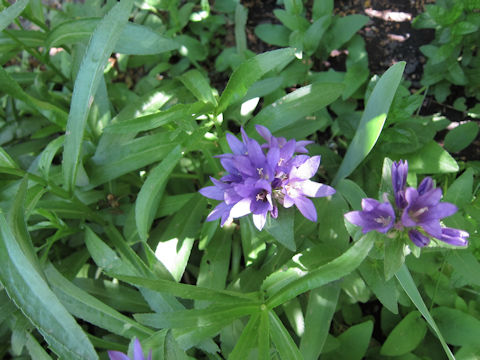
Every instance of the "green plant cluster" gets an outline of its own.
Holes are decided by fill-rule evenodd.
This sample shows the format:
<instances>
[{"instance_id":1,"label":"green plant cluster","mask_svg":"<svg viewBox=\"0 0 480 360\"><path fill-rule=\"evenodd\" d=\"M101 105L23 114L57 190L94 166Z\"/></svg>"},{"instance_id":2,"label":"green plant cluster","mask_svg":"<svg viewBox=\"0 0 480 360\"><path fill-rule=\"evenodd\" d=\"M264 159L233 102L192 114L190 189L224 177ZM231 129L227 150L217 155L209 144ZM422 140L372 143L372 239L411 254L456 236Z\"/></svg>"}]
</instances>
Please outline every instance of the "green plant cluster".
<instances>
[{"instance_id":1,"label":"green plant cluster","mask_svg":"<svg viewBox=\"0 0 480 360\"><path fill-rule=\"evenodd\" d=\"M333 0L278 0L272 16L252 30L248 26L250 2L193 0L91 0L62 3L22 0L11 3L3 0L0 13L0 357L18 359L108 359L108 349L130 354L136 337L146 354L151 349L154 360L189 359L469 359L479 355L480 311L480 238L479 161L464 150L473 149L478 133L478 41L479 13L474 1L437 1L415 20L415 26L436 29L435 42L421 49L428 58L420 90L402 79L405 62L399 62L382 74L370 74L364 39L357 33L369 20L363 15L335 16ZM277 219L268 218L267 231L257 231L250 217L243 217L221 228L218 221L204 221L218 201L208 200L197 192L224 174L218 155L232 152L225 135L238 135L241 127L256 140L255 125L266 126L274 136L314 142L308 146L309 156L322 155L321 166L314 179L336 188L334 196L313 199L319 221L312 223L291 207ZM344 213L361 208L361 198L380 198L391 191L390 163L403 158L409 162L408 186L417 186L425 176L432 176L447 200L459 209L442 224L469 232L469 247L460 249L435 241L421 249L407 242L395 242L376 232L365 233L344 219ZM439 103L456 94L452 84L462 88L466 107L460 108L465 120L458 126L442 114L422 115L420 110L431 89ZM345 54L345 67L336 71L326 64L333 53ZM258 54L250 46L253 38L268 50Z\"/></svg>"},{"instance_id":2,"label":"green plant cluster","mask_svg":"<svg viewBox=\"0 0 480 360\"><path fill-rule=\"evenodd\" d=\"M465 103L465 96L479 99L480 87L480 61L478 37L480 36L480 15L478 11L480 4L476 1L455 1L443 0L426 6L426 11L414 19L413 26L422 29L435 29L435 38L433 42L420 48L422 52L428 59L424 67L424 75L421 82L425 85L432 87L437 102L443 103L450 94L452 85L462 86L464 90L464 97L455 97L455 107L463 111L467 110ZM474 110L478 114L478 105Z\"/></svg>"}]
</instances>

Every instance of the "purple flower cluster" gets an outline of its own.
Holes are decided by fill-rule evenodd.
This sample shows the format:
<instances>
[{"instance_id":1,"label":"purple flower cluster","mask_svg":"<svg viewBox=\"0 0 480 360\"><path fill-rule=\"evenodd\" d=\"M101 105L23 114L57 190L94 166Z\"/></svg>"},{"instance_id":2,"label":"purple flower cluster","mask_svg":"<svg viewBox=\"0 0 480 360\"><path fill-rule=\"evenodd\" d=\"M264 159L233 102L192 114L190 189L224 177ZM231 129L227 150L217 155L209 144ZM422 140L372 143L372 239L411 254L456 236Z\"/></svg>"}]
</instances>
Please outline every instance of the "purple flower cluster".
<instances>
[{"instance_id":1,"label":"purple flower cluster","mask_svg":"<svg viewBox=\"0 0 480 360\"><path fill-rule=\"evenodd\" d=\"M393 162L392 169L392 181L395 203L399 220L396 223L396 213L394 208L385 196L383 203L369 197L362 200L362 210L350 212L344 215L348 221L362 228L363 233L375 230L382 233L386 233L393 228L400 230L407 228L409 237L416 246L423 247L429 244L432 237L455 246L467 246L469 234L463 230L445 227L441 227L440 220L453 214L457 211L457 207L451 203L441 202L442 192L441 188L434 188L432 178L426 177L419 185L417 189L405 186L408 170L408 161Z\"/></svg>"},{"instance_id":2,"label":"purple flower cluster","mask_svg":"<svg viewBox=\"0 0 480 360\"><path fill-rule=\"evenodd\" d=\"M214 185L200 189L201 194L209 198L222 201L207 217L207 221L211 221L221 218L221 226L233 219L252 213L254 225L260 230L264 227L268 213L275 219L278 215L277 203L287 208L295 205L306 218L315 222L317 218L315 207L309 197L322 197L334 194L335 190L329 186L309 180L315 175L320 164L320 156L310 157L304 154L309 151L304 147L312 142L304 141L287 140L281 137L274 137L266 127L257 125L256 130L267 142L261 146L256 140L248 137L243 128L241 129L242 141L238 140L235 136L227 133L227 141L233 153L219 155L220 161L227 173L219 180L211 178Z\"/></svg>"},{"instance_id":3,"label":"purple flower cluster","mask_svg":"<svg viewBox=\"0 0 480 360\"><path fill-rule=\"evenodd\" d=\"M133 359L131 359L125 354L121 352L112 350L108 351L108 353L110 360L145 360L143 353L142 347L138 339L136 338L135 337L133 352ZM150 351L147 360L152 360L152 351Z\"/></svg>"}]
</instances>

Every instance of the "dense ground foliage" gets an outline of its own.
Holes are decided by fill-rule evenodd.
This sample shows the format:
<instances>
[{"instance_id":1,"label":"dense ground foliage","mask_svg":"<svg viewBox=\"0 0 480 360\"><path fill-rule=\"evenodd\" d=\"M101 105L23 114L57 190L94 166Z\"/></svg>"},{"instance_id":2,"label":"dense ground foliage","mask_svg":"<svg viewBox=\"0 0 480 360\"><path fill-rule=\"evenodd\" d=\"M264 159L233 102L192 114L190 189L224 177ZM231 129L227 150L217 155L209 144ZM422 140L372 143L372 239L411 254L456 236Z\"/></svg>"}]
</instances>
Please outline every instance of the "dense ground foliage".
<instances>
[{"instance_id":1,"label":"dense ground foliage","mask_svg":"<svg viewBox=\"0 0 480 360\"><path fill-rule=\"evenodd\" d=\"M475 159L480 111L479 2L474 0L438 0L412 21L413 27L434 29L434 40L420 49L427 59L418 88L402 78L406 63L400 60L382 74L370 74L365 41L358 32L370 21L367 15L334 13L334 0L282 0L252 31L246 28L251 2L192 0L90 0L50 5L39 0L4 1L0 7L0 309L0 357L18 359L125 359L124 353L137 360L151 352L152 359L477 359L480 355L480 247L479 243L480 203L478 198L480 163ZM422 105L434 100L444 113L424 113ZM252 38L269 51L258 53L248 46Z\"/></svg>"}]
</instances>

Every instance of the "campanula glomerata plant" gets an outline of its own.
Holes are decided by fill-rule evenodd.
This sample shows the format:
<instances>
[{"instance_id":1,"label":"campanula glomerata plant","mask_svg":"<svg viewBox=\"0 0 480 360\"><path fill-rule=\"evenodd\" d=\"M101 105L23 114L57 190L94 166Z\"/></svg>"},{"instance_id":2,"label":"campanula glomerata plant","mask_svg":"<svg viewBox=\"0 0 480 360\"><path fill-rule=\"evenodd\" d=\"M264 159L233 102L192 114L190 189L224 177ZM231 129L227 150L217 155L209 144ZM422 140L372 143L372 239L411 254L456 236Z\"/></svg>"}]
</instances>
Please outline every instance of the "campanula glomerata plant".
<instances>
[{"instance_id":1,"label":"campanula glomerata plant","mask_svg":"<svg viewBox=\"0 0 480 360\"><path fill-rule=\"evenodd\" d=\"M472 0L439 0L422 10L423 2L406 1L401 6L419 13L418 27L435 29L435 41L405 56L403 49L428 42L413 29L400 44L401 36L374 31L379 22L410 21L411 13L376 8L379 2L350 1L347 10L340 1L326 0L239 1L175 0L9 0L0 2L0 359L133 360L251 359L280 360L474 359L480 352L480 241L479 96L479 14ZM372 52L372 45L382 36L386 39L391 58ZM429 60L421 62L420 49Z\"/></svg>"}]
</instances>

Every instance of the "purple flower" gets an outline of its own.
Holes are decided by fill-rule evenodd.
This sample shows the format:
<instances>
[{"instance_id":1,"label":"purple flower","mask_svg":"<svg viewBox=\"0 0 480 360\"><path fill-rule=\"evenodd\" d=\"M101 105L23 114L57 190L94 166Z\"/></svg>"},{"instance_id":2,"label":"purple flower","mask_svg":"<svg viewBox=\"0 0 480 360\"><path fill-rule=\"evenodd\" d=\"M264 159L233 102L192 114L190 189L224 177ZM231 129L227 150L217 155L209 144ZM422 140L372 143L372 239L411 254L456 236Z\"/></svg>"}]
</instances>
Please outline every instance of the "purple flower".
<instances>
[{"instance_id":1,"label":"purple flower","mask_svg":"<svg viewBox=\"0 0 480 360\"><path fill-rule=\"evenodd\" d=\"M323 197L332 195L335 193L335 189L330 186L308 180L316 174L320 163L320 156L312 156L298 166L292 166L288 177L285 181L282 188L283 198L283 206L286 208L290 207L294 204L306 218L316 223L317 215L315 207L313 203L308 197Z\"/></svg>"},{"instance_id":2,"label":"purple flower","mask_svg":"<svg viewBox=\"0 0 480 360\"><path fill-rule=\"evenodd\" d=\"M406 206L405 194L406 182L408 171L408 165L407 161L401 161L397 162L393 162L391 172L392 182L396 206L401 209Z\"/></svg>"},{"instance_id":3,"label":"purple flower","mask_svg":"<svg viewBox=\"0 0 480 360\"><path fill-rule=\"evenodd\" d=\"M214 185L205 187L199 190L201 194L209 198L222 201L207 217L207 222L221 218L221 226L235 218L241 217L251 213L256 227L262 231L269 213L272 218L276 218L278 214L278 203L286 208L296 205L302 214L309 220L316 221L317 217L315 206L309 197L319 197L333 195L336 191L329 186L318 183L310 180L317 172L320 162L320 156L295 155L295 153L307 153L305 146L311 143L310 141L298 141L273 136L266 127L256 125L257 132L268 142L261 146L256 140L249 138L243 129L241 129L242 141L238 140L235 136L227 134L227 141L233 153L219 155L220 161L227 173L218 180L211 178Z\"/></svg>"},{"instance_id":4,"label":"purple flower","mask_svg":"<svg viewBox=\"0 0 480 360\"><path fill-rule=\"evenodd\" d=\"M233 218L237 218L252 213L255 226L261 231L265 225L267 213L271 212L275 209L272 200L272 191L270 183L266 179L261 179L256 181L253 179L248 179L243 183L235 185L235 191L243 198L235 204L231 210L230 215Z\"/></svg>"},{"instance_id":5,"label":"purple flower","mask_svg":"<svg viewBox=\"0 0 480 360\"><path fill-rule=\"evenodd\" d=\"M433 181L431 177L424 178L417 188L406 187L406 182L408 170L408 162L400 160L399 162L394 162L391 169L393 190L398 219L395 224L395 210L385 197L385 202L381 203L373 199L362 199L362 211L353 211L345 214L346 219L357 226L361 226L364 233L374 230L385 233L393 228L400 232L407 228L409 237L413 243L419 247L427 246L430 242L432 237L452 245L461 246L467 245L469 234L463 230L442 227L440 220L456 213L457 207L453 204L446 202L440 202L442 195L442 189L433 187Z\"/></svg>"},{"instance_id":6,"label":"purple flower","mask_svg":"<svg viewBox=\"0 0 480 360\"><path fill-rule=\"evenodd\" d=\"M110 360L145 360L145 359L141 345L138 339L136 337L134 341L133 357L132 359L130 358L125 354L118 351L108 351L108 353ZM147 360L152 360L152 351L150 351Z\"/></svg>"},{"instance_id":7,"label":"purple flower","mask_svg":"<svg viewBox=\"0 0 480 360\"><path fill-rule=\"evenodd\" d=\"M442 228L442 235L440 238L440 240L451 245L458 246L464 246L468 245L468 240L467 240L469 236L468 232L459 229L451 228L447 228Z\"/></svg>"},{"instance_id":8,"label":"purple flower","mask_svg":"<svg viewBox=\"0 0 480 360\"><path fill-rule=\"evenodd\" d=\"M345 218L350 222L355 225L362 227L362 232L365 233L375 230L381 233L386 233L393 227L395 219L395 213L391 204L387 201L382 203L372 198L364 198L361 203L362 207L362 211L353 211L345 214Z\"/></svg>"},{"instance_id":9,"label":"purple flower","mask_svg":"<svg viewBox=\"0 0 480 360\"><path fill-rule=\"evenodd\" d=\"M433 188L420 195L417 189L416 189L410 187L406 189L405 198L407 202L407 206L404 209L401 218L402 225L405 227L420 227L429 235L438 239L441 239L442 235L442 228L440 224L440 220L453 214L457 211L457 207L455 205L446 202L440 203L442 192L440 188Z\"/></svg>"}]
</instances>

